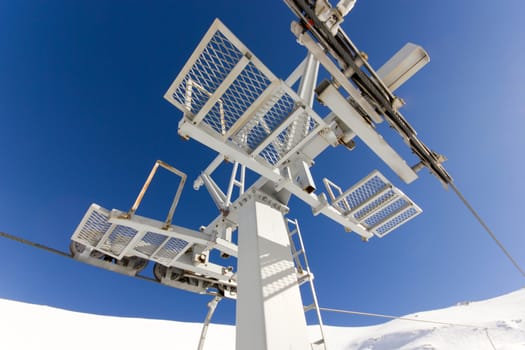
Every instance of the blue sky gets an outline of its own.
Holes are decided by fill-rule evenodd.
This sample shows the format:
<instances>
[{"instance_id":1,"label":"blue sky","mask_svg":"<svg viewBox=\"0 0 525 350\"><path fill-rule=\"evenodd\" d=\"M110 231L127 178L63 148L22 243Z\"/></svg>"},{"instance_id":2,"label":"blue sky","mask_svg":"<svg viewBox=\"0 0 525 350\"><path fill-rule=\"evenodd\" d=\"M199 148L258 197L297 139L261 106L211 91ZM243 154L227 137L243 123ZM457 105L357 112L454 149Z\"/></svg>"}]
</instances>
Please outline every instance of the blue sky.
<instances>
[{"instance_id":1,"label":"blue sky","mask_svg":"<svg viewBox=\"0 0 525 350\"><path fill-rule=\"evenodd\" d=\"M182 141L176 133L181 112L161 98L215 17L220 18L278 77L285 78L306 55L288 29L293 15L282 1L231 1L206 2L74 1L0 1L0 161L0 230L67 251L69 238L91 202L127 211L156 159L162 159L187 173L191 182L214 157L214 153L194 141ZM408 41L422 45L431 55L431 63L396 92L408 103L401 111L431 148L449 157L446 166L459 187L523 267L525 239L520 224L525 209L522 156L525 146L525 69L525 26L522 21L525 5L522 0L506 0L503 7L488 1L398 1L360 0L342 26L376 69ZM360 143L355 152L332 148L316 160L313 172L320 189L322 176L327 176L343 187L349 187L376 167L421 206L425 213L386 237L365 243L328 219L311 215L311 210L297 200L292 200L290 216L300 219L321 306L400 315L424 309L443 307L462 301L492 297L522 287L524 281L451 191L447 191L425 170L414 184L406 186ZM112 273L2 239L0 243L0 297L96 313L201 322L204 318L208 298ZM186 187L174 223L195 229L209 222L218 214L206 192ZM175 180L162 172L140 211L143 215L162 219L167 211ZM336 325L367 324L378 320L326 314L325 322ZM224 301L215 313L214 322L234 323L234 302ZM393 131L383 127L386 139L403 146Z\"/></svg>"}]
</instances>

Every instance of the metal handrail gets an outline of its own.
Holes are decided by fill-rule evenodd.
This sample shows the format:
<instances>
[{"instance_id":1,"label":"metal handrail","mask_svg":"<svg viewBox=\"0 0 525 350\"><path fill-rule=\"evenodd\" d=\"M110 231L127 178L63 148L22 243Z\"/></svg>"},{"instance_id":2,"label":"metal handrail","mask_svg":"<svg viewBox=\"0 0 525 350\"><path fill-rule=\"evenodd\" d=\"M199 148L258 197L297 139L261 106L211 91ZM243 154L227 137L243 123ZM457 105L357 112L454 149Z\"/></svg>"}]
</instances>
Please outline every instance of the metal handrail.
<instances>
[{"instance_id":1,"label":"metal handrail","mask_svg":"<svg viewBox=\"0 0 525 350\"><path fill-rule=\"evenodd\" d=\"M168 228L171 224L174 213L179 201L181 194L187 178L186 174L170 165L160 160L157 160L154 165L150 173L137 197L133 205L126 215L127 218L131 218L136 212L143 199L144 196L151 183L156 172L159 167L160 166L169 171L175 174L181 178L181 180L178 187L171 206L166 219L164 228Z\"/></svg>"}]
</instances>

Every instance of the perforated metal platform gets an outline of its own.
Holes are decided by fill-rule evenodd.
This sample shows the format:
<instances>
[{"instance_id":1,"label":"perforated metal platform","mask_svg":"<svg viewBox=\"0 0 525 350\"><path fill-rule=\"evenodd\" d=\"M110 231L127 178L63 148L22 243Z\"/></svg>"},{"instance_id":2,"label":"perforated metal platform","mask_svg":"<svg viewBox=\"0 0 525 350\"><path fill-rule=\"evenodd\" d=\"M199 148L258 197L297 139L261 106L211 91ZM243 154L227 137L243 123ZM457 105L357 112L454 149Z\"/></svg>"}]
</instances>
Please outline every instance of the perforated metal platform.
<instances>
[{"instance_id":1,"label":"perforated metal platform","mask_svg":"<svg viewBox=\"0 0 525 350\"><path fill-rule=\"evenodd\" d=\"M312 179L306 187L297 185L297 178L307 178L281 169L297 162L302 164L302 151L313 143L322 130L331 130L325 121L299 96L284 82L280 80L249 51L219 20L216 19L163 97L184 113L179 126L179 134L184 137L192 138L218 152L224 158L238 162L265 178L278 184L309 204L316 212L320 212L367 239L374 235L381 237L422 212L402 192L396 189L380 174L353 188L329 205L312 191L305 192L305 188L315 190ZM382 192L385 186L390 186L390 192ZM347 101L343 99L341 103L346 105ZM369 124L362 127L369 129ZM399 160L406 167L406 162Z\"/></svg>"},{"instance_id":2,"label":"perforated metal platform","mask_svg":"<svg viewBox=\"0 0 525 350\"><path fill-rule=\"evenodd\" d=\"M230 145L233 150L252 157L268 168L273 169L283 163L298 149L312 138L324 125L323 120L289 87L282 81L276 78L219 20L215 20L195 51L166 93L165 98L183 112L189 124L204 131L220 143L200 141L221 154L225 151L216 145L225 144ZM192 137L191 130L181 130L188 136Z\"/></svg>"},{"instance_id":3,"label":"perforated metal platform","mask_svg":"<svg viewBox=\"0 0 525 350\"><path fill-rule=\"evenodd\" d=\"M340 189L330 182L331 187L329 191L332 197L332 204L342 215L349 216L358 223L362 225L370 232L377 236L382 237L403 224L420 214L422 210L406 196L403 192L392 185L380 172L376 170L349 189L335 197L332 190L335 186L340 193Z\"/></svg>"},{"instance_id":4,"label":"perforated metal platform","mask_svg":"<svg viewBox=\"0 0 525 350\"><path fill-rule=\"evenodd\" d=\"M136 256L157 262L167 266L170 266L177 256L180 253L188 246L189 242L175 237L170 236L168 230L165 235L155 232L141 231L129 226L121 225L109 222L110 218L110 212L96 204L92 204L71 238L74 241L82 244L90 248L120 260L124 257Z\"/></svg>"}]
</instances>

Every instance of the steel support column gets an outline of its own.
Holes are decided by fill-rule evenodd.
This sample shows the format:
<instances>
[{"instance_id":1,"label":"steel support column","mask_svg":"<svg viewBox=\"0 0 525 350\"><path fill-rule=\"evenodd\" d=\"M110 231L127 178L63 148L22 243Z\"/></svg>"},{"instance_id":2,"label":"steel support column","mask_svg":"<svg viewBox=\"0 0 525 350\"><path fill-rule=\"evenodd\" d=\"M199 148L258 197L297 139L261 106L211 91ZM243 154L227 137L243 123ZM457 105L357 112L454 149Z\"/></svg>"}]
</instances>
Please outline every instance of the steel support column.
<instances>
[{"instance_id":1,"label":"steel support column","mask_svg":"<svg viewBox=\"0 0 525 350\"><path fill-rule=\"evenodd\" d=\"M287 208L273 200L267 195L253 190L243 196L238 208L239 226L238 287L236 331L236 350L264 350L273 349L302 350L310 349L303 306L290 246L284 215Z\"/></svg>"}]
</instances>

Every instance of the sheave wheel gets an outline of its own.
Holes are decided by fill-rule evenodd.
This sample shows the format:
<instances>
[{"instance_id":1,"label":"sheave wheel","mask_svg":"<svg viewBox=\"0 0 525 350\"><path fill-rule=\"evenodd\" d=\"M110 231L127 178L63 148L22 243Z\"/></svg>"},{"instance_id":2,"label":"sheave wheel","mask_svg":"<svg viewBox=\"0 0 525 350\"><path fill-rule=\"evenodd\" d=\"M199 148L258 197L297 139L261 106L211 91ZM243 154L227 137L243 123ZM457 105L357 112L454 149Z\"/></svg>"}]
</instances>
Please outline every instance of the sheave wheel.
<instances>
[{"instance_id":1,"label":"sheave wheel","mask_svg":"<svg viewBox=\"0 0 525 350\"><path fill-rule=\"evenodd\" d=\"M69 248L72 256L75 256L80 254L83 253L86 248L85 245L75 241L71 241ZM90 255L95 258L100 259L101 259L105 256L103 253L93 250Z\"/></svg>"},{"instance_id":2,"label":"sheave wheel","mask_svg":"<svg viewBox=\"0 0 525 350\"><path fill-rule=\"evenodd\" d=\"M167 269L167 267L161 264L157 263L156 262L153 269L153 273L156 280L160 282L166 275Z\"/></svg>"},{"instance_id":3,"label":"sheave wheel","mask_svg":"<svg viewBox=\"0 0 525 350\"><path fill-rule=\"evenodd\" d=\"M138 272L142 271L147 265L148 264L148 260L135 256L131 256L133 257L125 257L120 260L115 261L118 265L125 266L127 269L132 270Z\"/></svg>"},{"instance_id":4,"label":"sheave wheel","mask_svg":"<svg viewBox=\"0 0 525 350\"><path fill-rule=\"evenodd\" d=\"M85 249L85 246L82 244L75 241L71 241L69 246L70 252L72 256L75 256L82 253Z\"/></svg>"}]
</instances>

